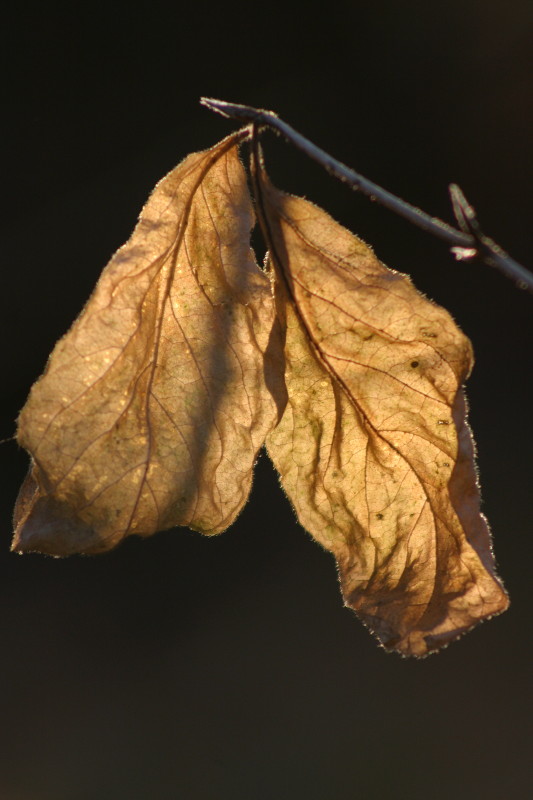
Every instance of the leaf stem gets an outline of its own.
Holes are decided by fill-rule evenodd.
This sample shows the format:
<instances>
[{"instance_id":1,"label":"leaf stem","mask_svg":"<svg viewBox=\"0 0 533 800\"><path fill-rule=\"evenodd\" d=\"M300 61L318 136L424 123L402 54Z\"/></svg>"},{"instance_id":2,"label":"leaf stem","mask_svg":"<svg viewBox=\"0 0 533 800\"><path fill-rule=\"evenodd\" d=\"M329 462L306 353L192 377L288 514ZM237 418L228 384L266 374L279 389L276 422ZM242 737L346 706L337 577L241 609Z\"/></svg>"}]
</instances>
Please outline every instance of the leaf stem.
<instances>
[{"instance_id":1,"label":"leaf stem","mask_svg":"<svg viewBox=\"0 0 533 800\"><path fill-rule=\"evenodd\" d=\"M473 208L467 201L459 187L454 184L450 185L450 193L455 214L460 230L410 204L369 180L337 160L307 139L278 117L274 112L209 98L201 98L201 104L227 117L251 123L259 127L268 127L280 133L291 143L317 162L333 175L354 189L362 192L415 225L448 243L454 256L460 260L477 258L484 263L497 268L520 287L533 292L533 274L513 259L491 239L482 232Z\"/></svg>"}]
</instances>

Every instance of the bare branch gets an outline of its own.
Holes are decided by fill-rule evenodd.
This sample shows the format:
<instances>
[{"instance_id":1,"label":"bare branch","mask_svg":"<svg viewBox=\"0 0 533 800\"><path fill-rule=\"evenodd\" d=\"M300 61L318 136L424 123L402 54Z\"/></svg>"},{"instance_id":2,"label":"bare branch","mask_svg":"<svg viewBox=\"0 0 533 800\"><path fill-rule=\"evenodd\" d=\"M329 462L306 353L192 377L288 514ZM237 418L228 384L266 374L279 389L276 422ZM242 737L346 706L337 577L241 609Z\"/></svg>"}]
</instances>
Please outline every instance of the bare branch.
<instances>
[{"instance_id":1,"label":"bare branch","mask_svg":"<svg viewBox=\"0 0 533 800\"><path fill-rule=\"evenodd\" d=\"M259 127L267 127L279 133L336 177L354 189L361 191L413 224L447 242L456 259L470 259L477 258L484 263L494 267L516 282L519 287L533 292L533 274L513 259L481 231L473 208L466 200L458 186L452 184L450 191L454 211L461 231L399 198L343 164L307 139L282 120L273 112L209 98L201 98L201 103L210 109L228 117L252 123Z\"/></svg>"}]
</instances>

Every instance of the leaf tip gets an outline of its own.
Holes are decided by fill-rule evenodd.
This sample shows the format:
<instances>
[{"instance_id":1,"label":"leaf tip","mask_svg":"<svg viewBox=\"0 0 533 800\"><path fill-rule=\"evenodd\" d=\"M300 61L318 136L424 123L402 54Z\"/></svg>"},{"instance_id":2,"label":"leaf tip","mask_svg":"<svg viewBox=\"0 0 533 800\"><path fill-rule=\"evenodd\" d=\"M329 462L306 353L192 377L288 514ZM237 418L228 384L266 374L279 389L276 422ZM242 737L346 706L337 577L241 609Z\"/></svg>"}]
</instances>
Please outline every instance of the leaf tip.
<instances>
[{"instance_id":1,"label":"leaf tip","mask_svg":"<svg viewBox=\"0 0 533 800\"><path fill-rule=\"evenodd\" d=\"M61 557L82 552L99 552L109 549L112 544L104 543L92 526L80 519L68 504L59 500L44 490L36 467L33 462L19 492L15 506L13 519L14 533L10 551L20 554L36 552L52 556Z\"/></svg>"}]
</instances>

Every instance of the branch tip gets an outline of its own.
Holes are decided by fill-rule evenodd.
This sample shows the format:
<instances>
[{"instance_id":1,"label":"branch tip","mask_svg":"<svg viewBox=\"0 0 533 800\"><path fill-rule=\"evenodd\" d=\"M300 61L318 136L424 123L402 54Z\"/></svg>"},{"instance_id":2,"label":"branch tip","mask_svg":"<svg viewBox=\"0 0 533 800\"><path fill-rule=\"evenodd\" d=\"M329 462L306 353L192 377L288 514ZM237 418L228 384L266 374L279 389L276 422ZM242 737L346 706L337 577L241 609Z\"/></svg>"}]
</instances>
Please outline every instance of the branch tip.
<instances>
[{"instance_id":1,"label":"branch tip","mask_svg":"<svg viewBox=\"0 0 533 800\"><path fill-rule=\"evenodd\" d=\"M277 115L271 111L259 109L244 105L231 103L213 98L209 98L201 97L200 103L211 110L216 112L227 118L232 118L249 122L271 125L271 121L278 119Z\"/></svg>"},{"instance_id":2,"label":"branch tip","mask_svg":"<svg viewBox=\"0 0 533 800\"><path fill-rule=\"evenodd\" d=\"M483 236L477 218L476 213L473 207L467 200L462 190L457 184L454 183L449 185L449 192L453 208L454 215L461 230L479 240Z\"/></svg>"}]
</instances>

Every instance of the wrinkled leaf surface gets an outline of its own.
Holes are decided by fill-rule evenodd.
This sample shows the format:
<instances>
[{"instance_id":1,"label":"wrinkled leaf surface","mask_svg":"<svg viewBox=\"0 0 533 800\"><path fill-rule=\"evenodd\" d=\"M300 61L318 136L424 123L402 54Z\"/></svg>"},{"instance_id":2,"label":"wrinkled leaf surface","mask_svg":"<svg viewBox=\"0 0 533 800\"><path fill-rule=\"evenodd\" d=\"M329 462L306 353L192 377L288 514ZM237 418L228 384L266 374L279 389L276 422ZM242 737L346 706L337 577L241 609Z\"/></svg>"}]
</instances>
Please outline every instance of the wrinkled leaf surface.
<instances>
[{"instance_id":1,"label":"wrinkled leaf surface","mask_svg":"<svg viewBox=\"0 0 533 800\"><path fill-rule=\"evenodd\" d=\"M256 265L248 243L253 216L243 169L237 156L238 133L209 150L190 155L156 186L129 241L117 252L104 271L89 302L66 336L57 343L44 374L33 388L19 419L18 440L32 455L33 463L16 505L14 550L33 550L60 555L108 550L130 533L146 535L177 525L186 525L206 533L216 533L228 527L244 505L250 489L254 461L267 433L278 420L279 387L274 382L282 361L269 279ZM265 370L270 374L270 389L265 384Z\"/></svg>"},{"instance_id":2,"label":"wrinkled leaf surface","mask_svg":"<svg viewBox=\"0 0 533 800\"><path fill-rule=\"evenodd\" d=\"M447 312L418 293L407 277L383 266L366 245L309 202L277 192L262 175L260 182L261 203L277 279L278 303L286 317L286 380L289 400L282 420L267 438L268 449L302 525L337 558L344 599L387 648L418 657L442 646L481 620L505 609L509 601L495 574L488 527L481 513L471 437L465 418L465 402L461 387L473 364L471 345Z\"/></svg>"}]
</instances>

